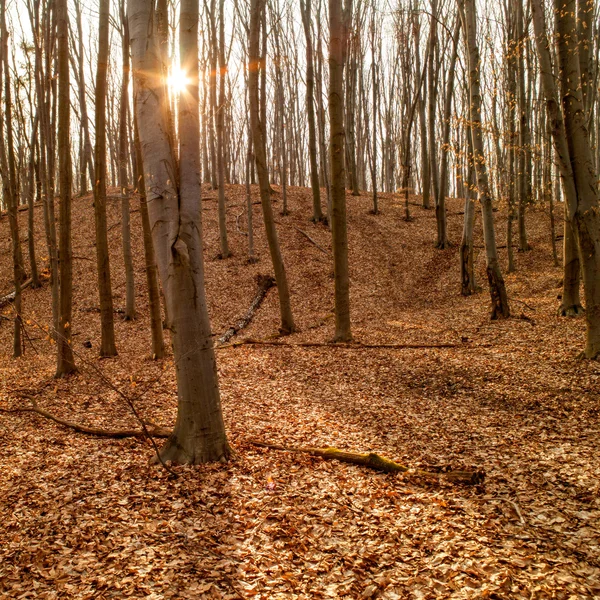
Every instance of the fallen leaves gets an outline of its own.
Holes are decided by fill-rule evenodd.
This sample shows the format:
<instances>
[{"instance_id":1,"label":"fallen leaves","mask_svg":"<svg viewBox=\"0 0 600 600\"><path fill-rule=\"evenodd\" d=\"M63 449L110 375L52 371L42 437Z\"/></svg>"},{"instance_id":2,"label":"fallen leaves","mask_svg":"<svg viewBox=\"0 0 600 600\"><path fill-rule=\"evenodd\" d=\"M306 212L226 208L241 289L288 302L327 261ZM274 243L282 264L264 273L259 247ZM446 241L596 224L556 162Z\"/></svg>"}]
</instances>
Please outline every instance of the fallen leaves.
<instances>
[{"instance_id":1,"label":"fallen leaves","mask_svg":"<svg viewBox=\"0 0 600 600\"><path fill-rule=\"evenodd\" d=\"M245 344L217 355L225 417L236 458L226 466L175 467L182 477L173 481L159 467L147 465L153 451L144 441L99 439L75 434L34 414L0 414L0 541L0 598L387 598L591 598L600 595L600 464L598 456L598 364L573 360L583 340L583 321L557 318L555 285L561 270L552 268L543 216L536 210L529 222L534 251L517 256L519 271L506 277L509 294L535 309L535 327L521 318L489 323L487 294L459 297L457 249L434 250L434 220L421 218L406 224L395 198L383 193L379 217L367 216L370 198L348 198L353 328L361 348L327 347L333 333L330 267L324 254L291 226L280 231L299 329L285 347ZM100 325L97 313L79 310L96 304L93 269L81 261L75 262L73 344L119 388L129 391L145 420L172 424L177 413L173 360L152 361L138 215L132 212L139 320L116 323L119 358L96 362ZM14 361L9 357L11 326L0 322L0 407L12 409L15 390L34 395L44 408L63 419L99 428L134 428L138 426L123 399L88 370L68 380L53 381L54 350L34 326L28 325L39 352ZM255 274L270 271L262 227L255 228L259 265L245 264L245 236L231 235L232 260L209 260L218 246L215 202L206 202L205 218L208 295L214 332L224 332L248 308L256 292ZM403 463L423 469L480 467L487 472L485 487L475 489L384 474L311 456L273 452L250 445L255 437L282 445L349 448L396 457ZM310 221L310 192L289 188L290 216L281 218L306 232L320 246L328 249L330 232ZM74 201L74 250L82 256L94 250L90 198ZM268 339L278 328L277 294L269 293L242 339ZM51 323L49 286L23 294L24 318L44 324ZM124 280L118 227L109 232L116 304L123 301ZM10 292L10 260L0 260L0 289ZM243 202L244 188L227 187L229 203ZM461 217L450 214L450 238L460 237ZM120 203L109 201L109 221L120 219ZM40 210L36 211L37 239L44 239ZM2 239L0 256L9 256L10 246ZM483 282L483 254L475 260ZM411 345L400 352L384 345ZM450 199L451 213L460 207Z\"/></svg>"}]
</instances>

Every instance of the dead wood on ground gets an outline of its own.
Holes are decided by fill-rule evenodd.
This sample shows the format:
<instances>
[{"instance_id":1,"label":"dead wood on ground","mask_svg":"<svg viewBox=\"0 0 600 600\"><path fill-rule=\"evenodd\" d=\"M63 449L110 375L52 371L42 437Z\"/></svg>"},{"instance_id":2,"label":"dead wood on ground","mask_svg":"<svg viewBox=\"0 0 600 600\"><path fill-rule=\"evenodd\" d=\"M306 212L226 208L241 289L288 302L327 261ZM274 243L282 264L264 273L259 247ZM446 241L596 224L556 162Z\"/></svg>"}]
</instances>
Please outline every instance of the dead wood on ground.
<instances>
[{"instance_id":1,"label":"dead wood on ground","mask_svg":"<svg viewBox=\"0 0 600 600\"><path fill-rule=\"evenodd\" d=\"M322 448L305 448L289 447L257 441L251 441L255 446L295 453L303 453L329 460L333 460L362 466L387 473L404 473L424 477L443 478L451 482L475 485L483 483L486 474L481 471L462 470L442 472L432 472L410 468L383 456L373 453L360 453L343 451L332 447Z\"/></svg>"},{"instance_id":2,"label":"dead wood on ground","mask_svg":"<svg viewBox=\"0 0 600 600\"><path fill-rule=\"evenodd\" d=\"M275 281L273 277L269 275L262 275L258 274L256 278L258 289L246 314L236 324L231 327L222 335L218 338L217 343L218 346L226 343L241 330L247 327L253 319L256 312L262 303L269 289L275 285Z\"/></svg>"}]
</instances>

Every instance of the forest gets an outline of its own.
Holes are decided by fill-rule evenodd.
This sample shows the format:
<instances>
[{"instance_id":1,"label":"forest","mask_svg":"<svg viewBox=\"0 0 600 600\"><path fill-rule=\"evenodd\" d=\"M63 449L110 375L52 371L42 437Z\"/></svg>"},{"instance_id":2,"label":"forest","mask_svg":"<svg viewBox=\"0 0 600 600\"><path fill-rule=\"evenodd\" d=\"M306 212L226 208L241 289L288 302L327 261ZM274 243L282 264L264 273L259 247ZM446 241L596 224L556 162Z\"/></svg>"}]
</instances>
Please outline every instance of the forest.
<instances>
[{"instance_id":1,"label":"forest","mask_svg":"<svg viewBox=\"0 0 600 600\"><path fill-rule=\"evenodd\" d=\"M600 5L587 0L0 0L0 599L54 598L239 599L575 599L600 597Z\"/></svg>"}]
</instances>

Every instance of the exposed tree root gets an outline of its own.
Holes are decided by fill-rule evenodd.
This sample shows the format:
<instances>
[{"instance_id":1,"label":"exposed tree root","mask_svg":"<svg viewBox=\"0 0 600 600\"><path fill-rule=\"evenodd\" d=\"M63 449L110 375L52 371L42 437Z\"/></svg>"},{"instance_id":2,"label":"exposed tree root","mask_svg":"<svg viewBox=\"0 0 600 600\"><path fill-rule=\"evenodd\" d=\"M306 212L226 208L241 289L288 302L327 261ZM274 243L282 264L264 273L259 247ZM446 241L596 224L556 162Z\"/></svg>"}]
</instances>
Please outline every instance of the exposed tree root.
<instances>
[{"instance_id":1,"label":"exposed tree root","mask_svg":"<svg viewBox=\"0 0 600 600\"><path fill-rule=\"evenodd\" d=\"M225 344L235 335L241 330L247 327L253 319L256 312L262 303L269 289L275 285L275 281L273 277L269 275L257 275L256 279L258 286L257 291L247 312L244 317L239 320L236 324L231 327L222 335L218 338L217 343L218 346Z\"/></svg>"},{"instance_id":2,"label":"exposed tree root","mask_svg":"<svg viewBox=\"0 0 600 600\"><path fill-rule=\"evenodd\" d=\"M0 310L6 306L11 303L15 301L15 293L14 291L0 298ZM32 285L32 279L28 279L28 280L24 282L21 286L21 291Z\"/></svg>"},{"instance_id":3,"label":"exposed tree root","mask_svg":"<svg viewBox=\"0 0 600 600\"><path fill-rule=\"evenodd\" d=\"M484 481L485 473L480 471L460 471L434 472L415 470L375 453L359 453L342 451L332 447L322 448L303 448L289 447L257 441L251 441L254 446L297 453L303 453L320 457L326 460L333 460L363 466L388 473L404 473L424 477L443 478L452 482L476 485Z\"/></svg>"},{"instance_id":4,"label":"exposed tree root","mask_svg":"<svg viewBox=\"0 0 600 600\"><path fill-rule=\"evenodd\" d=\"M108 430L82 425L62 419L39 407L35 401L31 396L26 396L32 401L32 407L28 408L24 407L15 409L0 409L3 412L33 412L38 414L61 425L83 434L116 439L120 439L132 437L142 438L146 437L146 433L140 429ZM146 428L149 435L153 437L166 438L171 434L171 430L166 428L147 424Z\"/></svg>"},{"instance_id":5,"label":"exposed tree root","mask_svg":"<svg viewBox=\"0 0 600 600\"><path fill-rule=\"evenodd\" d=\"M356 342L350 343L322 342L303 342L289 343L272 340L265 340L249 338L218 347L220 349L235 347L246 345L269 346L298 347L324 347L348 349L352 350L373 349L422 349L478 347L491 347L491 344L482 344L474 345L467 342L459 343L416 344L399 344L391 343L373 344Z\"/></svg>"}]
</instances>

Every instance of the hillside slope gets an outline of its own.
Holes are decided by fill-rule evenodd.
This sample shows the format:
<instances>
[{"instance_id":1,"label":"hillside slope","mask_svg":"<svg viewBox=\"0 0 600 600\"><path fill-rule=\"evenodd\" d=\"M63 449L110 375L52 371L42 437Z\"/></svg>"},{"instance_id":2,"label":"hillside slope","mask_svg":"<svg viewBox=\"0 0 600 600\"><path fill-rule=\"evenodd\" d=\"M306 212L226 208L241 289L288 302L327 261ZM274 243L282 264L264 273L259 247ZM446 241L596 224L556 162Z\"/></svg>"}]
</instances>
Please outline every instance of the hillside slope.
<instances>
[{"instance_id":1,"label":"hillside slope","mask_svg":"<svg viewBox=\"0 0 600 600\"><path fill-rule=\"evenodd\" d=\"M369 215L370 196L348 197L352 321L355 340L369 344L456 345L448 348L364 349L292 346L303 341L327 342L333 335L333 285L329 230L310 222L310 190L290 188L291 215L276 216L299 332L284 339L291 347L248 345L220 349L217 355L225 419L236 459L227 466L177 467L182 476L176 481L148 462L154 451L146 441L87 438L29 412L0 412L0 508L0 598L16 598L28 590L34 597L261 598L559 598L600 596L600 477L597 362L576 361L584 339L584 321L557 317L561 270L552 266L547 215L537 208L527 213L532 252L516 255L518 271L506 277L513 318L490 323L480 226L477 230L476 264L484 292L465 299L459 295L458 248L462 226L462 201L448 201L450 250L434 250L435 214L412 205L414 221L405 223L399 199L387 193L380 196L381 215ZM0 408L28 407L27 395L35 395L39 405L68 420L110 429L138 425L114 386L131 397L146 420L171 426L177 410L172 357L152 362L139 213L134 201L132 219L138 318L133 322L116 321L118 358L100 361L92 201L90 197L74 199L74 284L73 335L80 375L56 382L54 349L37 326L50 324L50 286L24 292L23 310L31 343L20 360L10 358L12 325L0 319ZM213 331L219 335L244 314L255 292L255 274L272 272L262 227L257 189L253 189L257 264L247 264L243 186L228 186L228 224L233 258L219 261L215 191L205 190L203 201L207 290ZM293 446L334 446L342 449L379 452L412 466L473 466L487 473L486 484L477 489L378 474L360 468L252 446L253 439ZM115 198L108 205L112 276L116 309L124 305L124 274L120 244L120 204ZM278 333L277 293L271 290L250 327L237 336L263 339ZM0 296L12 290L8 220L0 220ZM44 265L43 225L39 206L36 210L37 252ZM498 244L505 244L505 217L498 211ZM25 239L26 211L19 214ZM322 249L312 244L298 229L305 231Z\"/></svg>"}]
</instances>

